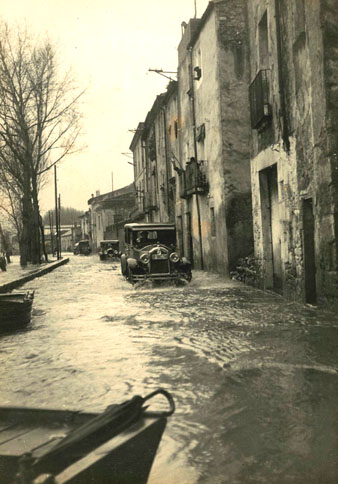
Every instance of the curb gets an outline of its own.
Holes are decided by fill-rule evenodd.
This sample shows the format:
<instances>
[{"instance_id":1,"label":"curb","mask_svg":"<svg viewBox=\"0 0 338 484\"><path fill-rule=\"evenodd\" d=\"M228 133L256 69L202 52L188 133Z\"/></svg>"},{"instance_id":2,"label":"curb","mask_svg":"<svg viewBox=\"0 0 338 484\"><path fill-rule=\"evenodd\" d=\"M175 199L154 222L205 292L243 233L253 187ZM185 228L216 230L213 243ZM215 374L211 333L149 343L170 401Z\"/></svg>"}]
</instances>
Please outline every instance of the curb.
<instances>
[{"instance_id":1,"label":"curb","mask_svg":"<svg viewBox=\"0 0 338 484\"><path fill-rule=\"evenodd\" d=\"M65 264L69 262L69 258L65 258L48 264L45 267L34 270L28 274L10 282L0 285L0 293L5 293L11 291L11 290L19 287L27 282L36 278L44 275Z\"/></svg>"}]
</instances>

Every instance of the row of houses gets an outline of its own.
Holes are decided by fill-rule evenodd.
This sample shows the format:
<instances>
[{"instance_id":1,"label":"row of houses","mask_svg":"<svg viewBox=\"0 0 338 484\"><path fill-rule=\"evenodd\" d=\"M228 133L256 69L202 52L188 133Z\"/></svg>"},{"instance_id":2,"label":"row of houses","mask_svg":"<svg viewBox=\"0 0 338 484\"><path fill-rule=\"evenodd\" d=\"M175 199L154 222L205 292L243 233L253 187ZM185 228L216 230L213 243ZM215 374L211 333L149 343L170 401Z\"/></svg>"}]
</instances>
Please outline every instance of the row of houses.
<instances>
[{"instance_id":1,"label":"row of houses","mask_svg":"<svg viewBox=\"0 0 338 484\"><path fill-rule=\"evenodd\" d=\"M139 123L129 149L133 152L137 208L134 219L141 221L171 221L176 223L180 250L192 260L195 268L227 274L238 266L240 260L254 253L256 283L261 287L282 293L287 296L312 303L322 300L334 302L338 293L338 158L338 5L336 0L222 0L210 2L202 17L182 24L182 36L178 49L177 81L171 81L165 92L157 96L145 120Z\"/></svg>"},{"instance_id":2,"label":"row of houses","mask_svg":"<svg viewBox=\"0 0 338 484\"><path fill-rule=\"evenodd\" d=\"M130 204L121 215L111 206L111 223L104 225L114 227L114 223L124 220L144 222L172 222L176 224L180 251L193 262L194 268L227 274L240 268L244 274L248 272L259 287L275 291L294 299L310 303L323 302L336 303L338 293L338 62L338 0L215 0L209 4L202 17L182 24L182 37L178 47L178 63L177 80L169 83L165 92L157 96L144 121L139 123L130 145L134 163L134 185L124 188L130 192ZM104 196L91 197L91 231L107 239L100 228L100 211L107 202ZM131 208L132 196L136 197L136 207ZM116 198L113 192L105 197ZM114 235L118 235L118 223Z\"/></svg>"}]
</instances>

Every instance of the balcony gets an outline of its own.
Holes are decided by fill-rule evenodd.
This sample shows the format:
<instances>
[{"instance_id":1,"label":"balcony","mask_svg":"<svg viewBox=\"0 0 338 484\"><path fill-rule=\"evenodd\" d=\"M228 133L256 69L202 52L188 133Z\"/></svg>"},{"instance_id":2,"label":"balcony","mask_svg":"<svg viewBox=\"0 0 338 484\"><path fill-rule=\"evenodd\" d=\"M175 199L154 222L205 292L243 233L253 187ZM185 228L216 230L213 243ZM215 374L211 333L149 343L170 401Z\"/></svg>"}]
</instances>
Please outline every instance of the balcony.
<instances>
[{"instance_id":1,"label":"balcony","mask_svg":"<svg viewBox=\"0 0 338 484\"><path fill-rule=\"evenodd\" d=\"M195 161L191 161L187 163L185 173L182 174L180 178L180 198L187 198L195 194L204 194L208 192L209 188L206 175L206 161L201 161L197 162Z\"/></svg>"},{"instance_id":2,"label":"balcony","mask_svg":"<svg viewBox=\"0 0 338 484\"><path fill-rule=\"evenodd\" d=\"M254 80L249 87L250 106L251 118L251 125L252 129L259 129L266 125L270 121L271 117L271 106L269 100L269 70L260 70Z\"/></svg>"},{"instance_id":3,"label":"balcony","mask_svg":"<svg viewBox=\"0 0 338 484\"><path fill-rule=\"evenodd\" d=\"M157 202L155 193L149 192L144 194L144 207L146 212L153 210L157 210L158 208Z\"/></svg>"}]
</instances>

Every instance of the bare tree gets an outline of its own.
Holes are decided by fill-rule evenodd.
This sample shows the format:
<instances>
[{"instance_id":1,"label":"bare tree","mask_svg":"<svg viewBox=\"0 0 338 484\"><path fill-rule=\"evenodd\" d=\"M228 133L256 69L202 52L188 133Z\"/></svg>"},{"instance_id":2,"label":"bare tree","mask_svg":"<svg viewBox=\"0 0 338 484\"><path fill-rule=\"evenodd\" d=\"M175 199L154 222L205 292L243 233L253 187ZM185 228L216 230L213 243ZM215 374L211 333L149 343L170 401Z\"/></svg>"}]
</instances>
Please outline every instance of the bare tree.
<instances>
[{"instance_id":1,"label":"bare tree","mask_svg":"<svg viewBox=\"0 0 338 484\"><path fill-rule=\"evenodd\" d=\"M58 73L55 50L48 40L38 43L25 30L12 33L6 23L0 26L0 171L5 174L0 183L13 184L15 188L10 187L12 195L17 194L20 198L22 229L20 236L20 248L21 264L25 266L28 261L39 264L41 255L40 239L41 221L39 206L39 191L45 172L68 155L77 151L76 142L80 133L80 115L78 109L78 102L83 92L76 92L73 80L68 72L60 78Z\"/></svg>"}]
</instances>

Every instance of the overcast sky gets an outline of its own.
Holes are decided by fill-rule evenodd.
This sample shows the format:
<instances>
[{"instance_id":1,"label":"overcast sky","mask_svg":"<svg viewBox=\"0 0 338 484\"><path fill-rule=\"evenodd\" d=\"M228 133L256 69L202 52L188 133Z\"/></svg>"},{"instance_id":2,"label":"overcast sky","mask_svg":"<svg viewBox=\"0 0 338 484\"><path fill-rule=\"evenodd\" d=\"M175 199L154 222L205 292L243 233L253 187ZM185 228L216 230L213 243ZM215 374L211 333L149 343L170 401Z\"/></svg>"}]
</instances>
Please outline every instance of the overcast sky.
<instances>
[{"instance_id":1,"label":"overcast sky","mask_svg":"<svg viewBox=\"0 0 338 484\"><path fill-rule=\"evenodd\" d=\"M114 172L114 190L133 182L133 167L127 162L131 159L121 153L128 152L133 133L129 131L135 128L139 122L144 120L157 95L166 90L168 80L156 73L148 72L148 68L159 68L170 71L177 71L177 47L181 37L181 22L194 17L195 11L194 0L4 0L0 1L0 17L11 24L25 22L31 31L48 35L58 48L60 59L65 66L72 67L79 89L87 88L82 103L84 141L88 147L83 153L69 156L58 168L58 184L62 205L87 210L87 201L96 190L105 193L112 190L111 173ZM53 180L50 176L50 182L42 191L40 199L42 212L52 208L54 204ZM202 15L208 5L208 0L196 0L198 18Z\"/></svg>"}]
</instances>

